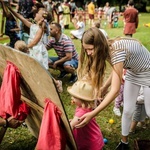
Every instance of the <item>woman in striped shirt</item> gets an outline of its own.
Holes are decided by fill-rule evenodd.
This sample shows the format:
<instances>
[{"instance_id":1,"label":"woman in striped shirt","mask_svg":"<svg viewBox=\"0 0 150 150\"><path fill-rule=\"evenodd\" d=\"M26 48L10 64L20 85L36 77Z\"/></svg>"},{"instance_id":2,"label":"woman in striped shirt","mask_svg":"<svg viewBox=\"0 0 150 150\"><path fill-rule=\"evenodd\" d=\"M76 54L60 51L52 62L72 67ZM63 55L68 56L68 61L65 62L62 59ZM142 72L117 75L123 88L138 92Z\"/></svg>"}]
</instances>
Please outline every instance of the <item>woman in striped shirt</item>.
<instances>
[{"instance_id":1,"label":"woman in striped shirt","mask_svg":"<svg viewBox=\"0 0 150 150\"><path fill-rule=\"evenodd\" d=\"M118 95L121 84L122 74L123 68L127 70L124 89L124 108L122 118L122 139L116 149L126 150L129 148L128 143L128 138L129 130L131 122L132 115L136 104L136 100L141 86L144 87L145 107L148 116L150 116L150 98L149 100L150 94L150 53L140 42L135 39L131 38L121 38L109 39L107 44L107 42L103 35L98 29L94 28L90 28L90 29L86 31L83 35L81 42L82 42L82 48L80 56L78 72L78 79L82 79L85 74L85 70L91 77L91 81L97 90L98 82L101 87L101 91L99 90L100 95L105 94L105 92L111 84L111 89L105 97L99 106L91 112L86 114L80 118L81 123L76 126L76 128L82 127L88 123L90 119L94 117L111 103L116 97ZM112 66L112 72L108 80L104 84L102 83L106 64L106 60L109 61ZM95 68L98 66L100 68ZM98 75L95 77L93 76Z\"/></svg>"}]
</instances>

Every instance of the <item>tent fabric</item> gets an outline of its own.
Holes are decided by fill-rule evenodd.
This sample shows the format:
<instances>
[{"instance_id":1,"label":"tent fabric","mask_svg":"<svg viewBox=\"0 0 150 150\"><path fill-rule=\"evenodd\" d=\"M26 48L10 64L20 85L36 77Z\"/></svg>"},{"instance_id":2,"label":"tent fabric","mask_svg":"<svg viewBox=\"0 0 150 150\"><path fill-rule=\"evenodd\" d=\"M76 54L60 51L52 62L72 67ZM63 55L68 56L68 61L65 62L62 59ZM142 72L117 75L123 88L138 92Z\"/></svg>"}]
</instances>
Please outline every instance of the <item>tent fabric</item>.
<instances>
[{"instance_id":1,"label":"tent fabric","mask_svg":"<svg viewBox=\"0 0 150 150\"><path fill-rule=\"evenodd\" d=\"M12 63L8 61L7 60L7 65L4 71L3 79L0 91L0 116L5 119L11 117L9 116L13 116L16 119L21 120L25 120L29 111L29 107L24 103L20 100L21 96L20 85L20 77L21 75L17 67Z\"/></svg>"},{"instance_id":2,"label":"tent fabric","mask_svg":"<svg viewBox=\"0 0 150 150\"><path fill-rule=\"evenodd\" d=\"M61 112L57 106L50 100L49 99L45 99L45 102L46 104L44 108L44 113L42 118L42 122L41 124L39 136L36 148L38 150L65 150L66 142L66 138L64 132L61 127Z\"/></svg>"}]
</instances>

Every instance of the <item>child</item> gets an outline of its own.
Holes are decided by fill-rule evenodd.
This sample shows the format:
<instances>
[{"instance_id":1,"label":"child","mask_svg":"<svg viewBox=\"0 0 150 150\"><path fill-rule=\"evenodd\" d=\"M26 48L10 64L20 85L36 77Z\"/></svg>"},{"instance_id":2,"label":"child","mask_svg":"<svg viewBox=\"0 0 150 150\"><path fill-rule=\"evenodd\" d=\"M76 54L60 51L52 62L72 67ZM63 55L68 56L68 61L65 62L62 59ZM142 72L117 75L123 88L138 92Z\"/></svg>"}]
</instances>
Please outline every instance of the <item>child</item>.
<instances>
[{"instance_id":1,"label":"child","mask_svg":"<svg viewBox=\"0 0 150 150\"><path fill-rule=\"evenodd\" d=\"M19 36L17 32L17 31L21 30L20 29L17 24L17 22L13 16L8 10L7 6L5 6L4 2L1 0L0 1L0 2L2 6L4 14L6 18L5 33L5 34L9 36L10 40L9 46L13 48L14 48L14 45L17 40L20 40Z\"/></svg>"},{"instance_id":2,"label":"child","mask_svg":"<svg viewBox=\"0 0 150 150\"><path fill-rule=\"evenodd\" d=\"M123 103L123 95L124 83L126 71L127 70L123 69L122 81L120 89L119 94L115 99L115 105L113 109L113 110L115 114L115 115L120 116L121 116L121 113L119 107L120 109L120 107Z\"/></svg>"},{"instance_id":3,"label":"child","mask_svg":"<svg viewBox=\"0 0 150 150\"><path fill-rule=\"evenodd\" d=\"M113 26L114 28L118 27L118 23L119 17L116 10L115 10L113 14L112 21L113 19Z\"/></svg>"},{"instance_id":4,"label":"child","mask_svg":"<svg viewBox=\"0 0 150 150\"><path fill-rule=\"evenodd\" d=\"M29 53L29 51L27 45L24 41L20 40L19 40L15 43L14 48L24 53Z\"/></svg>"},{"instance_id":5,"label":"child","mask_svg":"<svg viewBox=\"0 0 150 150\"><path fill-rule=\"evenodd\" d=\"M48 53L46 48L43 42L43 36L45 23L44 20L46 18L42 17L45 15L46 12L44 11L46 10L40 9L39 10L36 14L34 20L37 23L32 23L19 14L14 11L10 6L9 9L13 14L14 15L19 19L29 28L30 28L30 30L28 43L27 47L28 46L30 53L29 55L38 61L47 69L49 68L48 65Z\"/></svg>"},{"instance_id":6,"label":"child","mask_svg":"<svg viewBox=\"0 0 150 150\"><path fill-rule=\"evenodd\" d=\"M24 41L20 40L18 40L15 44L14 48L17 50L22 51L20 52L27 53L28 55L29 51L27 45ZM62 81L58 80L57 80L52 77L56 86L59 93L62 93L63 91L62 85Z\"/></svg>"},{"instance_id":7,"label":"child","mask_svg":"<svg viewBox=\"0 0 150 150\"><path fill-rule=\"evenodd\" d=\"M146 128L145 124L146 114L144 103L144 102L143 87L141 87L138 98L137 99L136 107L134 112L132 121L130 129L130 134L133 133L135 133L136 125L137 127L139 123L140 125L140 127L145 128Z\"/></svg>"},{"instance_id":8,"label":"child","mask_svg":"<svg viewBox=\"0 0 150 150\"><path fill-rule=\"evenodd\" d=\"M75 28L75 30L73 30L69 33L71 33L71 37L72 39L76 39L76 38L81 40L83 34L85 30L85 24L83 20L83 16L82 15L78 15L78 16L75 17L77 18L73 18L72 21L73 24Z\"/></svg>"},{"instance_id":9,"label":"child","mask_svg":"<svg viewBox=\"0 0 150 150\"><path fill-rule=\"evenodd\" d=\"M103 10L100 6L98 9L98 20L101 21L102 20Z\"/></svg>"},{"instance_id":10,"label":"child","mask_svg":"<svg viewBox=\"0 0 150 150\"><path fill-rule=\"evenodd\" d=\"M102 150L103 146L104 146L103 137L100 129L97 123L96 122L95 118L91 119L91 121L86 125L82 128L75 128L75 124L76 125L81 122L78 121L78 119L84 114L92 111L94 106L94 99L95 99L94 89L88 82L80 80L73 84L73 85L74 86L66 88L72 97L72 99L73 103L77 106L76 109L74 118L72 119L70 123L71 127L73 130L74 137L77 144L78 150Z\"/></svg>"}]
</instances>

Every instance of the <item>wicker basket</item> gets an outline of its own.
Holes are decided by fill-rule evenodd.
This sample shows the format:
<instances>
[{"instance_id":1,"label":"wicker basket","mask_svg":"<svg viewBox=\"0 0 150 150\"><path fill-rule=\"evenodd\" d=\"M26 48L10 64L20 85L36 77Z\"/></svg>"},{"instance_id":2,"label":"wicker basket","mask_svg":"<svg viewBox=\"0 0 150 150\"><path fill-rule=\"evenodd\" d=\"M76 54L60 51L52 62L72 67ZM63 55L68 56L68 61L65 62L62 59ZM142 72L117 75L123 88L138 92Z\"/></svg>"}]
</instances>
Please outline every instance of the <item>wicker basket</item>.
<instances>
[{"instance_id":1,"label":"wicker basket","mask_svg":"<svg viewBox=\"0 0 150 150\"><path fill-rule=\"evenodd\" d=\"M150 140L134 140L134 150L150 150Z\"/></svg>"}]
</instances>

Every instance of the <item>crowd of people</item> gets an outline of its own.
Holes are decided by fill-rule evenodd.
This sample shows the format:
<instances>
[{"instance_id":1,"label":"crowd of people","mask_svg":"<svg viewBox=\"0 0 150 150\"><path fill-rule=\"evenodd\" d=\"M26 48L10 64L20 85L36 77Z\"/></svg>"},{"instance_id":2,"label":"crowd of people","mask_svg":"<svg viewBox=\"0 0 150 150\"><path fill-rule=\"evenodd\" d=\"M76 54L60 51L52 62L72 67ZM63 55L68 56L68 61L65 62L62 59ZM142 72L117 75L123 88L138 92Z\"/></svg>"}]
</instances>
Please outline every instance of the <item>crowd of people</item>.
<instances>
[{"instance_id":1,"label":"crowd of people","mask_svg":"<svg viewBox=\"0 0 150 150\"><path fill-rule=\"evenodd\" d=\"M72 86L67 88L73 102L76 106L76 108L74 116L70 123L78 149L79 150L87 149L102 150L104 146L103 137L102 133L96 121L95 116L105 109L114 99L115 103L113 110L117 116L122 116L121 125L122 135L121 140L115 150L126 150L130 148L128 138L129 134L135 132L135 129L138 122L144 122L145 118L150 116L150 99L149 101L150 85L150 53L140 42L132 37L136 30L139 21L138 16L138 12L134 7L134 2L130 0L129 1L124 12L124 28L123 32L125 37L110 38L105 30L101 28L102 17L111 29L113 27L118 27L118 13L115 7L110 7L108 1L103 8L98 8L98 20L95 20L94 15L96 10L95 8L94 1L90 1L87 7L89 16L88 29L86 29L86 25L83 19L83 16L75 13L77 6L73 0L68 1L66 0L62 3L53 4L55 3L50 0L37 1L29 0L19 0L18 4L13 4L11 0L7 3L2 0L0 0L4 13L7 18L6 23L5 34L9 36L10 40L9 46L28 54L31 57L36 60L47 70L52 69L56 69L61 71L56 80L53 76L54 82L59 92L63 92L61 79L70 74L69 83L73 84ZM7 126L12 128L16 128L22 123L13 118L4 119L0 117L0 126ZM104 82L106 67L106 61L112 66L112 72L107 80ZM79 55L74 43L74 39L81 40L81 50ZM69 28L71 22L76 30L72 30L69 35L64 34L64 30ZM48 51L52 49L55 51L57 56L49 56ZM123 103L123 111L121 115L120 107ZM55 21L54 12L58 16L57 21ZM95 101L99 101L99 105L95 105ZM10 6L15 6L17 10L16 11ZM19 20L19 25L16 19L17 17Z\"/></svg>"}]
</instances>

